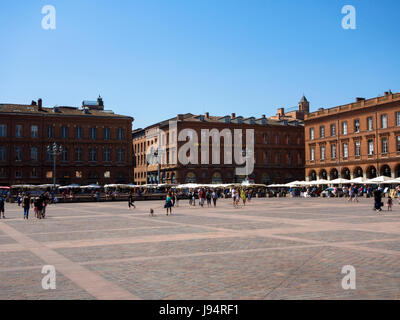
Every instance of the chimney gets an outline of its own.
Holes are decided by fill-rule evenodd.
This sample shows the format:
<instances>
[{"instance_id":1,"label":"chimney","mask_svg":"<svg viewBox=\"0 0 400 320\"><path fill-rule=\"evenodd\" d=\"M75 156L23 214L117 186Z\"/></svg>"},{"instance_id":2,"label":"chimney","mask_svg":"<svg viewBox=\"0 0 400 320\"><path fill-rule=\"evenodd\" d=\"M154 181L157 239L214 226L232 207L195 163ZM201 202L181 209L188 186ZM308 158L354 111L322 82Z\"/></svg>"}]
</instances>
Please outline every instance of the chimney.
<instances>
[{"instance_id":1,"label":"chimney","mask_svg":"<svg viewBox=\"0 0 400 320\"><path fill-rule=\"evenodd\" d=\"M278 115L280 116L284 116L285 115L284 108L278 108Z\"/></svg>"},{"instance_id":2,"label":"chimney","mask_svg":"<svg viewBox=\"0 0 400 320\"><path fill-rule=\"evenodd\" d=\"M40 97L38 100L38 110L41 111L43 110L42 105L42 100Z\"/></svg>"},{"instance_id":3,"label":"chimney","mask_svg":"<svg viewBox=\"0 0 400 320\"><path fill-rule=\"evenodd\" d=\"M234 113L231 114L231 119L235 118L236 116L236 114Z\"/></svg>"},{"instance_id":4,"label":"chimney","mask_svg":"<svg viewBox=\"0 0 400 320\"><path fill-rule=\"evenodd\" d=\"M206 112L205 115L208 120L209 118L209 112Z\"/></svg>"},{"instance_id":5,"label":"chimney","mask_svg":"<svg viewBox=\"0 0 400 320\"><path fill-rule=\"evenodd\" d=\"M357 97L356 100L356 102L360 102L365 100L365 98L361 97Z\"/></svg>"},{"instance_id":6,"label":"chimney","mask_svg":"<svg viewBox=\"0 0 400 320\"><path fill-rule=\"evenodd\" d=\"M183 114L178 114L177 117L178 122L179 121L183 121L184 119Z\"/></svg>"},{"instance_id":7,"label":"chimney","mask_svg":"<svg viewBox=\"0 0 400 320\"><path fill-rule=\"evenodd\" d=\"M265 113L264 115L263 113L262 118L265 119L266 117Z\"/></svg>"},{"instance_id":8,"label":"chimney","mask_svg":"<svg viewBox=\"0 0 400 320\"><path fill-rule=\"evenodd\" d=\"M36 106L37 105L36 101L32 100L31 105L32 106Z\"/></svg>"}]
</instances>

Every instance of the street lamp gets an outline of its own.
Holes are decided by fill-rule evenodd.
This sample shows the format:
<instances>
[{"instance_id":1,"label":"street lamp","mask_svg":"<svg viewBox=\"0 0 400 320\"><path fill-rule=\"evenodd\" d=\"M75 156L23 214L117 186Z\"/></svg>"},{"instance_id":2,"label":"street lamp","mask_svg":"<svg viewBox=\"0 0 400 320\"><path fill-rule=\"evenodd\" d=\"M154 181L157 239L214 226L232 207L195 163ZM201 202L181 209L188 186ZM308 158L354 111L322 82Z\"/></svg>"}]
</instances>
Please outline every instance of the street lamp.
<instances>
[{"instance_id":1,"label":"street lamp","mask_svg":"<svg viewBox=\"0 0 400 320\"><path fill-rule=\"evenodd\" d=\"M55 192L56 186L56 159L57 155L61 154L63 151L64 150L62 146L57 145L55 141L53 144L54 145L48 145L47 148L47 152L52 155L53 159L53 186Z\"/></svg>"},{"instance_id":2,"label":"street lamp","mask_svg":"<svg viewBox=\"0 0 400 320\"><path fill-rule=\"evenodd\" d=\"M161 184L160 179L160 164L159 153L159 149L158 149L153 153L154 157L158 158L157 159L158 167L158 184Z\"/></svg>"}]
</instances>

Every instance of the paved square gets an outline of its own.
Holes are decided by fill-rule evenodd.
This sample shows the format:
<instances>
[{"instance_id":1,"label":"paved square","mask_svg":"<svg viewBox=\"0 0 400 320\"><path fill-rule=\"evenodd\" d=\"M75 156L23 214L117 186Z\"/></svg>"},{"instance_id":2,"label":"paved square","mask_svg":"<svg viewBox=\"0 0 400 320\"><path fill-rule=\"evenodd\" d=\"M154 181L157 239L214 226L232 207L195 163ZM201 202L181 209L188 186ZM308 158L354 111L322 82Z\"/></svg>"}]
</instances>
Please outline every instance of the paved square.
<instances>
[{"instance_id":1,"label":"paved square","mask_svg":"<svg viewBox=\"0 0 400 320\"><path fill-rule=\"evenodd\" d=\"M162 201L136 202L137 208L129 210L126 202L62 204L48 206L46 220L23 220L23 209L15 204L6 204L6 220L0 220L0 299L400 299L400 206L396 203L393 211L377 215L372 209L372 199L361 199L360 203L349 203L344 199L263 198L254 200L245 207L234 209L229 199L219 201L217 208L188 207L188 201L181 201L180 207L174 208L172 216L165 216ZM56 270L56 290L43 290L41 284L44 276L41 272L43 265L54 265ZM341 268L351 264L356 270L356 290L343 290ZM150 208L155 209L156 217L149 217Z\"/></svg>"}]
</instances>

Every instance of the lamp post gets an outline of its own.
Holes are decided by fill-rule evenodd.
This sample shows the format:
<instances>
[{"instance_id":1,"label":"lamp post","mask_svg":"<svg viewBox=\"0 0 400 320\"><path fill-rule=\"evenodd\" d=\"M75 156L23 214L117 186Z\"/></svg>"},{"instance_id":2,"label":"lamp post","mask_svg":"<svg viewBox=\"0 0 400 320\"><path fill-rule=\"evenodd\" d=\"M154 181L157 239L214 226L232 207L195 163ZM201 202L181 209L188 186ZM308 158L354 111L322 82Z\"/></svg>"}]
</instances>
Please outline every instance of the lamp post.
<instances>
[{"instance_id":1,"label":"lamp post","mask_svg":"<svg viewBox=\"0 0 400 320\"><path fill-rule=\"evenodd\" d=\"M56 186L56 157L63 152L63 147L56 144L56 142L54 142L53 145L48 145L47 148L47 152L52 155L53 159L53 188L55 192Z\"/></svg>"}]
</instances>

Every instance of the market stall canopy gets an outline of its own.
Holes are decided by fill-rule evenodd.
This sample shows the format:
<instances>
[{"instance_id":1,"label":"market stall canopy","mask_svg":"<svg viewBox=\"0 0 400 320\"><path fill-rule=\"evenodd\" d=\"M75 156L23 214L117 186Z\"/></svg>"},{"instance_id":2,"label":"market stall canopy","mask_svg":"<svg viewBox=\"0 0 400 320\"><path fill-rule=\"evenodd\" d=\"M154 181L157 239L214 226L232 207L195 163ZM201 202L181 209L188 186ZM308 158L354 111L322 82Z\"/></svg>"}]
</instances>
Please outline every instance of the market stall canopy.
<instances>
[{"instance_id":1,"label":"market stall canopy","mask_svg":"<svg viewBox=\"0 0 400 320\"><path fill-rule=\"evenodd\" d=\"M356 178L349 180L350 183L361 184L365 184L367 181L368 180L363 178L363 177L360 177Z\"/></svg>"},{"instance_id":2,"label":"market stall canopy","mask_svg":"<svg viewBox=\"0 0 400 320\"><path fill-rule=\"evenodd\" d=\"M71 185L62 186L57 189L69 189L76 188L80 188L80 185L76 184L69 184Z\"/></svg>"},{"instance_id":3,"label":"market stall canopy","mask_svg":"<svg viewBox=\"0 0 400 320\"><path fill-rule=\"evenodd\" d=\"M367 182L365 183L372 184L389 183L391 182L386 182L392 180L392 178L390 177L384 176L380 176L372 179L367 180Z\"/></svg>"},{"instance_id":4,"label":"market stall canopy","mask_svg":"<svg viewBox=\"0 0 400 320\"><path fill-rule=\"evenodd\" d=\"M7 189L7 190L11 188L7 186L0 186L0 189Z\"/></svg>"},{"instance_id":5,"label":"market stall canopy","mask_svg":"<svg viewBox=\"0 0 400 320\"><path fill-rule=\"evenodd\" d=\"M330 181L324 179L321 179L317 180L311 181L310 180L309 185L313 186L314 185L327 185L331 183Z\"/></svg>"},{"instance_id":6,"label":"market stall canopy","mask_svg":"<svg viewBox=\"0 0 400 320\"><path fill-rule=\"evenodd\" d=\"M93 185L82 186L79 188L84 189L97 189L102 188L101 186L92 184Z\"/></svg>"},{"instance_id":7,"label":"market stall canopy","mask_svg":"<svg viewBox=\"0 0 400 320\"><path fill-rule=\"evenodd\" d=\"M13 185L12 184L11 189L34 189L38 187L34 185L33 185Z\"/></svg>"},{"instance_id":8,"label":"market stall canopy","mask_svg":"<svg viewBox=\"0 0 400 320\"><path fill-rule=\"evenodd\" d=\"M342 178L339 178L329 181L329 184L346 184L350 183L350 180Z\"/></svg>"}]
</instances>

